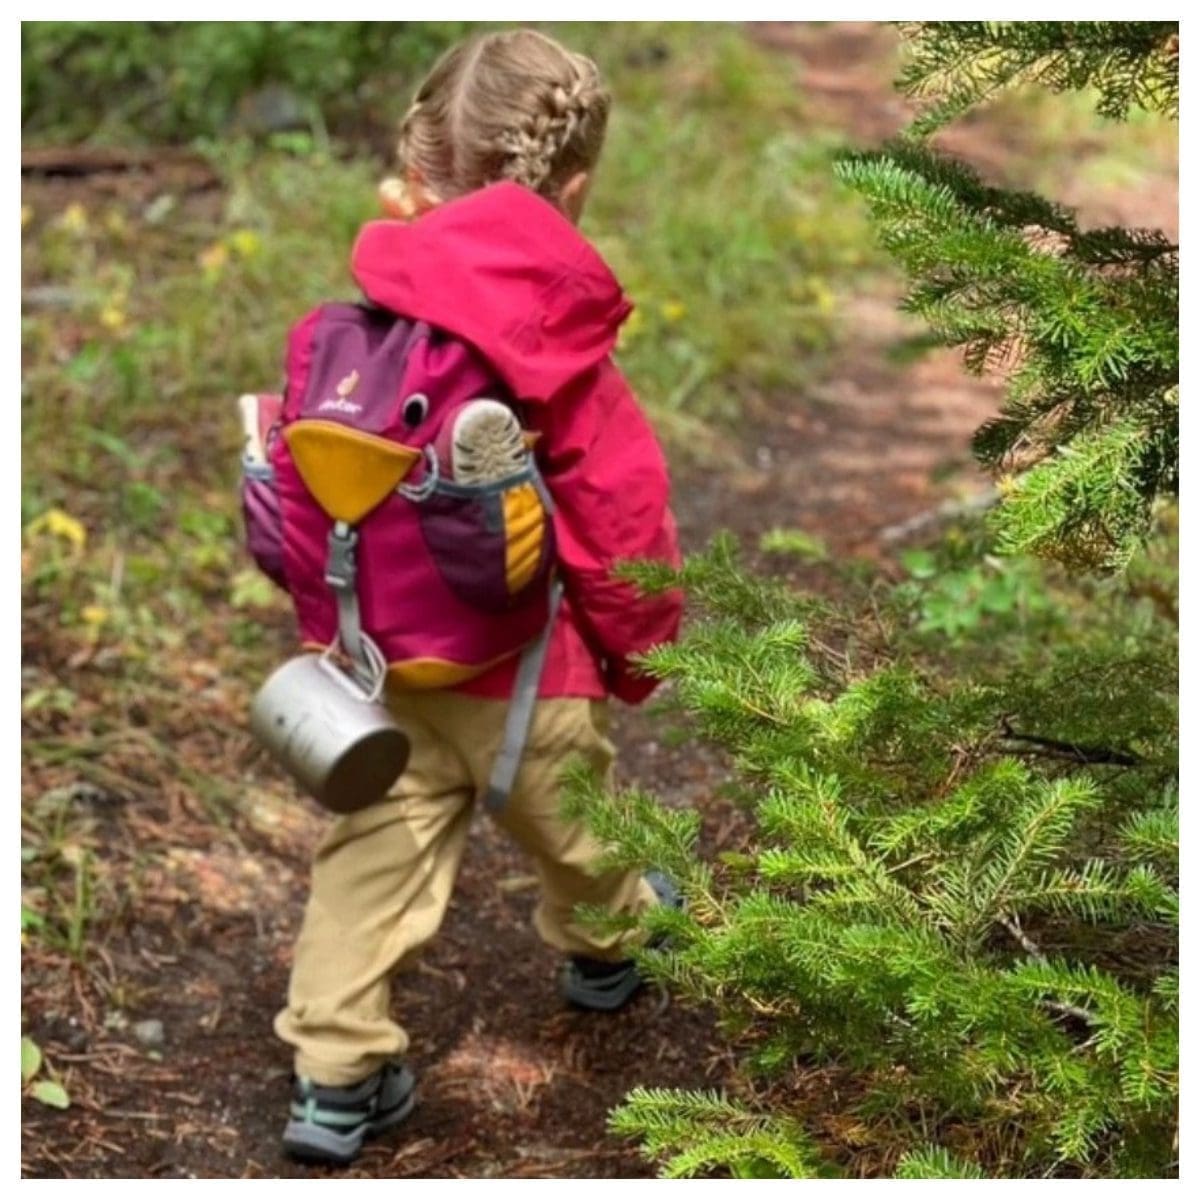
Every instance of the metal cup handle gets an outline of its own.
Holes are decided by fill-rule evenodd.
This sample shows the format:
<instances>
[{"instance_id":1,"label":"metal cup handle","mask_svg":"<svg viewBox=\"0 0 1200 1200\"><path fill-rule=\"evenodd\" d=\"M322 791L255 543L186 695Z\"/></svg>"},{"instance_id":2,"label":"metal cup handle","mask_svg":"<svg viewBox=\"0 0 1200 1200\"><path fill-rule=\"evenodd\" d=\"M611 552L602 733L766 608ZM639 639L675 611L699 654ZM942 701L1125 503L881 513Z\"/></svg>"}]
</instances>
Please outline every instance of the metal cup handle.
<instances>
[{"instance_id":1,"label":"metal cup handle","mask_svg":"<svg viewBox=\"0 0 1200 1200\"><path fill-rule=\"evenodd\" d=\"M368 665L373 676L369 692L354 678L346 674L331 658L339 643L337 638L327 647L318 660L319 667L331 678L354 698L366 703L376 703L382 694L387 672L386 660L376 644L365 633L360 635Z\"/></svg>"}]
</instances>

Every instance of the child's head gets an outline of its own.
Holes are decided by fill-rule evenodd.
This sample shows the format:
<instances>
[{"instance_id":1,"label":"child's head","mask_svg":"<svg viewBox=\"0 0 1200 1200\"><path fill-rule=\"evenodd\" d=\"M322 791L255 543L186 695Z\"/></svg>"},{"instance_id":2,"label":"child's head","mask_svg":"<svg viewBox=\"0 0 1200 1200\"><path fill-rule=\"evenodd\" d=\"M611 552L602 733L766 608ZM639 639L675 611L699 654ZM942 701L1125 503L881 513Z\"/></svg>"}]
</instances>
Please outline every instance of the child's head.
<instances>
[{"instance_id":1,"label":"child's head","mask_svg":"<svg viewBox=\"0 0 1200 1200\"><path fill-rule=\"evenodd\" d=\"M530 29L479 35L446 52L423 83L402 123L397 151L404 181L388 180L381 190L385 205L396 216L411 216L431 206L501 180L512 180L531 188L577 219L604 140L610 101L593 61Z\"/></svg>"}]
</instances>

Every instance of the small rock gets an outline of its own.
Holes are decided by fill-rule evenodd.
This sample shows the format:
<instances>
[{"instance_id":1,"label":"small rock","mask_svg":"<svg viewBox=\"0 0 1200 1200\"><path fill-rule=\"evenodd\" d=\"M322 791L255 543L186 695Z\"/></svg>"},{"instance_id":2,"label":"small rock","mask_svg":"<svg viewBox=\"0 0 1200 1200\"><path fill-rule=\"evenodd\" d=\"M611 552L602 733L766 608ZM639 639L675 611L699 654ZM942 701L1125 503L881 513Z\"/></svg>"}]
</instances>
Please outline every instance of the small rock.
<instances>
[{"instance_id":1,"label":"small rock","mask_svg":"<svg viewBox=\"0 0 1200 1200\"><path fill-rule=\"evenodd\" d=\"M165 1033L163 1023L157 1019L150 1019L137 1022L132 1027L134 1035L140 1043L150 1048L160 1048L165 1042Z\"/></svg>"},{"instance_id":2,"label":"small rock","mask_svg":"<svg viewBox=\"0 0 1200 1200\"><path fill-rule=\"evenodd\" d=\"M43 285L22 289L22 302L29 307L70 310L79 307L84 299L83 294L77 289L61 285Z\"/></svg>"},{"instance_id":3,"label":"small rock","mask_svg":"<svg viewBox=\"0 0 1200 1200\"><path fill-rule=\"evenodd\" d=\"M163 223L176 207L178 203L177 197L167 191L158 195L145 209L142 215L143 219L147 224L156 225Z\"/></svg>"}]
</instances>

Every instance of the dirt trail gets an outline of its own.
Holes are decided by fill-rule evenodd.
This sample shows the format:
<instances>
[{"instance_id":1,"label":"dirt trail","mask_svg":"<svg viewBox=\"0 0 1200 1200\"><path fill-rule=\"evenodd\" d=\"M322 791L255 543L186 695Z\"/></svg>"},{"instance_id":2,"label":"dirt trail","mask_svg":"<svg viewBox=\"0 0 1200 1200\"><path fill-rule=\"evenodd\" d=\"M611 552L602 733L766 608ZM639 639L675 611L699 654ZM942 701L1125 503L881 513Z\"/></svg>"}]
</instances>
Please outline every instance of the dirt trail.
<instances>
[{"instance_id":1,"label":"dirt trail","mask_svg":"<svg viewBox=\"0 0 1200 1200\"><path fill-rule=\"evenodd\" d=\"M313 811L256 786L248 740L213 736L211 769L248 781L247 803L228 831L214 833L210 816L184 786L124 798L56 779L31 781L35 789L66 782L94 824L94 838L140 878L138 911L99 951L95 977L26 955L23 1006L31 1032L67 1078L74 1106L61 1114L26 1101L23 1110L23 1168L26 1176L322 1176L281 1160L277 1144L288 1092L288 1057L269 1025L285 991L290 949L303 903L310 850L323 824ZM686 1012L648 991L623 1013L608 1017L565 1011L552 983L558 960L531 932L532 881L521 857L479 817L443 931L416 971L396 982L395 1007L416 1039L411 1057L420 1077L421 1104L401 1134L371 1146L349 1174L364 1177L628 1177L652 1173L631 1147L605 1134L605 1115L632 1086L721 1087L734 1076L709 1014ZM894 290L849 300L846 339L823 382L807 396L782 398L744 432L738 464L717 471L678 465L675 503L685 544L694 550L722 526L750 535L773 525L798 526L822 536L835 549L871 552L881 530L958 492L984 486L966 451L970 433L997 402L995 386L965 379L954 355L935 353L908 367L894 364L886 352L912 330L894 312ZM894 35L878 26L764 27L756 35L795 59L798 81L817 114L865 141L876 141L902 123L905 107L889 89ZM697 804L704 814L707 847L727 848L735 822L716 794L725 773L712 751L664 744L660 718L626 708L615 715L624 779L651 787L670 804ZM218 680L196 678L196 723L230 701ZM57 654L54 642L26 647L26 662L52 670ZM1002 156L1004 150L983 122L972 133L975 150ZM148 1049L135 1026L148 1018L162 1023L162 1044ZM157 734L196 739L195 728Z\"/></svg>"}]
</instances>

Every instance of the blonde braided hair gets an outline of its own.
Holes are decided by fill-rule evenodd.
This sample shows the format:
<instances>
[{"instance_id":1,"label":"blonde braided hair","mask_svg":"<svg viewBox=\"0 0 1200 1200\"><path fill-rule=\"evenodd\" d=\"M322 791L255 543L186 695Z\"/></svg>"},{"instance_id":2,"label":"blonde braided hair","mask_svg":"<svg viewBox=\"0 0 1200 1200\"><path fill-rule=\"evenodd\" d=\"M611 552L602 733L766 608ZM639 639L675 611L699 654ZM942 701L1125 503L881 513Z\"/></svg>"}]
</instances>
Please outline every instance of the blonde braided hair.
<instances>
[{"instance_id":1,"label":"blonde braided hair","mask_svg":"<svg viewBox=\"0 0 1200 1200\"><path fill-rule=\"evenodd\" d=\"M401 169L420 179L423 188L436 200L447 200L501 180L514 180L554 201L561 186L577 172L590 170L600 158L611 100L594 63L534 30L519 30L480 36L455 46L441 58L419 89L401 124L397 155ZM380 190L393 208L404 209L404 183L387 179Z\"/></svg>"}]
</instances>

